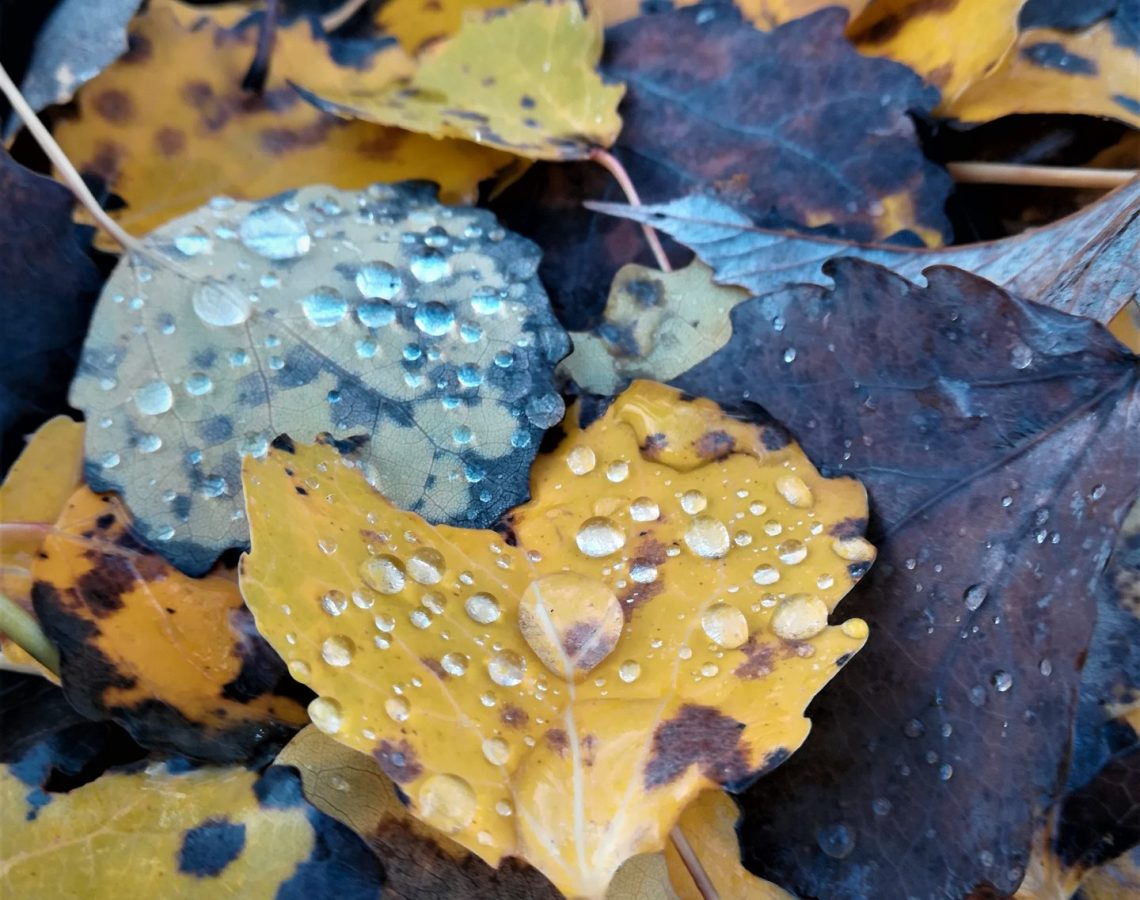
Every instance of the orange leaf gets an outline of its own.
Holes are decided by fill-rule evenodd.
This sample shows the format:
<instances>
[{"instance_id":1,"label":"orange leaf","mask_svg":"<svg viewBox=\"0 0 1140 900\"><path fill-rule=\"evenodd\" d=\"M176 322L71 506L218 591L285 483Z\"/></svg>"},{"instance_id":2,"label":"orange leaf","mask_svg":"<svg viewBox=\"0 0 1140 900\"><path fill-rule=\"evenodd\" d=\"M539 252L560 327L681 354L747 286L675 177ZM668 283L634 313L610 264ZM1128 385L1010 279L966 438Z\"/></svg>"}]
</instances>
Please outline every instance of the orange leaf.
<instances>
[{"instance_id":1,"label":"orange leaf","mask_svg":"<svg viewBox=\"0 0 1140 900\"><path fill-rule=\"evenodd\" d=\"M535 461L531 478L532 500L504 519L499 533L431 525L386 503L330 438L311 448L281 438L265 460L245 459L243 477L254 550L243 559L241 587L262 631L289 662L292 673L322 695L308 707L315 725L352 748L374 754L384 772L409 795L412 811L494 865L507 854L524 857L569 895L601 896L619 864L634 854L658 850L686 803L705 787L740 784L785 759L807 736L806 703L864 643L868 629L860 619L829 627L826 618L875 554L861 534L867 511L864 488L852 479L824 479L778 426L745 425L713 405L651 382L637 382L588 427L571 414L558 450Z\"/></svg>"}]
</instances>

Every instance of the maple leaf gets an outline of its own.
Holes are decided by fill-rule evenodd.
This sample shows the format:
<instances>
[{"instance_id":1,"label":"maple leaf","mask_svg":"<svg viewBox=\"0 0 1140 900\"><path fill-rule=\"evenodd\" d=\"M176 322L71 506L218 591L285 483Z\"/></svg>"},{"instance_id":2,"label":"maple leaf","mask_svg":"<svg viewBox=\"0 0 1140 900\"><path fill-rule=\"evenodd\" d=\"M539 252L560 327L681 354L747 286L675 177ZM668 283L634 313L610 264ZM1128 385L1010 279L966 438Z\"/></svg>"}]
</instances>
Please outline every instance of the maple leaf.
<instances>
[{"instance_id":1,"label":"maple leaf","mask_svg":"<svg viewBox=\"0 0 1140 900\"><path fill-rule=\"evenodd\" d=\"M592 146L610 146L622 125L616 111L625 87L604 83L595 70L602 48L600 23L584 15L576 0L539 0L468 18L456 36L429 47L419 56L414 73L405 78L377 83L366 78L345 91L321 90L302 78L306 96L321 109L441 137L460 137L530 158L562 160L586 158Z\"/></svg>"},{"instance_id":2,"label":"maple leaf","mask_svg":"<svg viewBox=\"0 0 1140 900\"><path fill-rule=\"evenodd\" d=\"M825 267L836 288L796 287L748 301L733 311L733 338L720 352L674 381L680 387L731 403L757 403L786 423L828 472L856 474L868 484L881 560L851 600L877 637L829 692L817 699L818 732L802 753L743 797L746 865L799 893L828 897L965 895L984 882L1011 893L1022 877L1036 817L1060 787L1060 766L1066 757L1080 667L1094 619L1092 588L1137 482L1137 361L1100 326L1016 298L972 275L948 268L927 269L928 286L921 289L876 266L855 260L834 260ZM951 842L938 841L933 824L973 810ZM915 849L916 834L930 841Z\"/></svg>"},{"instance_id":3,"label":"maple leaf","mask_svg":"<svg viewBox=\"0 0 1140 900\"><path fill-rule=\"evenodd\" d=\"M120 262L101 296L70 398L97 425L87 430L88 479L93 489L122 491L142 537L191 575L207 571L221 551L248 541L239 472L242 454L265 454L271 440L283 431L309 441L324 430L365 450L372 463L371 476L391 498L435 520L485 524L526 495L526 471L544 429L560 420L564 404L552 389L553 366L568 346L534 274L538 254L529 243L502 230L487 211L439 206L429 185L404 184L352 194L314 185L255 205L222 200L156 231L145 242L152 259L129 255Z\"/></svg>"},{"instance_id":4,"label":"maple leaf","mask_svg":"<svg viewBox=\"0 0 1140 900\"><path fill-rule=\"evenodd\" d=\"M241 566L241 588L261 630L289 662L291 672L322 695L308 707L313 723L349 746L371 754L409 796L413 812L492 864L505 855L521 856L570 894L599 895L625 858L658 848L687 801L709 785L741 784L783 761L807 736L805 705L867 638L862 621L828 626L827 615L870 563L875 551L860 535L866 511L862 488L855 480L824 480L776 425L750 426L727 417L714 404L639 381L592 424L568 422L558 450L535 461L531 500L502 521L501 534L432 526L375 495L329 439L313 448L282 440L265 460L247 459L243 473L254 547ZM337 544L336 553L322 554L320 542Z\"/></svg>"}]
</instances>

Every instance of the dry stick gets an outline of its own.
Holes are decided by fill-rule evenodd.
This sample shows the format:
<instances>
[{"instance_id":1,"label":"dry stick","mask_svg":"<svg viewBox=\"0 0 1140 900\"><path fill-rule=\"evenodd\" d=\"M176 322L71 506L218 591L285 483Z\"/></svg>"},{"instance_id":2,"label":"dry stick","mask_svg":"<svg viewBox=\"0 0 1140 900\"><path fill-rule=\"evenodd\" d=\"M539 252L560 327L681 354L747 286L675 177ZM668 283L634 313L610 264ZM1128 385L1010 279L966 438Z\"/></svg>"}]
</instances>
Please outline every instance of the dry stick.
<instances>
[{"instance_id":1,"label":"dry stick","mask_svg":"<svg viewBox=\"0 0 1140 900\"><path fill-rule=\"evenodd\" d=\"M719 893L695 852L678 824L670 831L670 837L680 857L704 900L719 900Z\"/></svg>"},{"instance_id":2,"label":"dry stick","mask_svg":"<svg viewBox=\"0 0 1140 900\"><path fill-rule=\"evenodd\" d=\"M617 182L632 207L639 207L641 203L637 191L624 167L618 159L604 149L596 147L590 149L589 158L607 170ZM672 272L672 267L666 255L655 230L647 224L642 224L641 227L659 268L665 272Z\"/></svg>"},{"instance_id":3,"label":"dry stick","mask_svg":"<svg viewBox=\"0 0 1140 900\"><path fill-rule=\"evenodd\" d=\"M33 616L5 595L0 594L0 632L6 635L15 643L46 668L58 676L60 669L59 651L51 644Z\"/></svg>"},{"instance_id":4,"label":"dry stick","mask_svg":"<svg viewBox=\"0 0 1140 900\"><path fill-rule=\"evenodd\" d=\"M319 21L324 31L331 33L344 25L368 0L347 0L341 6L332 10L321 17Z\"/></svg>"},{"instance_id":5,"label":"dry stick","mask_svg":"<svg viewBox=\"0 0 1140 900\"><path fill-rule=\"evenodd\" d=\"M126 250L142 254L146 252L142 245L110 218L90 191L78 172L29 105L0 63L0 90L6 97L17 114L58 171L60 176L78 200L88 211L97 223L112 239Z\"/></svg>"},{"instance_id":6,"label":"dry stick","mask_svg":"<svg viewBox=\"0 0 1140 900\"><path fill-rule=\"evenodd\" d=\"M1049 187L1111 189L1127 183L1138 175L1140 171L1133 169L1100 169L1069 167L1037 166L982 162L953 162L945 164L949 174L959 183L1018 185Z\"/></svg>"}]
</instances>

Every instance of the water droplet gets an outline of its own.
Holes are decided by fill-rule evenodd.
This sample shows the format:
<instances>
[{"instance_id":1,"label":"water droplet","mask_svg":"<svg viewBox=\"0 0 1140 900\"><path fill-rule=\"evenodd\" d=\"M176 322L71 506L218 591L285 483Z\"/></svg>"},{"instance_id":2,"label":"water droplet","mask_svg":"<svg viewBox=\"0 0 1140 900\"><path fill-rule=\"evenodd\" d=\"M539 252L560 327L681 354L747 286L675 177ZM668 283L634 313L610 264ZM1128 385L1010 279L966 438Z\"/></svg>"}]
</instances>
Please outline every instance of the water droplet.
<instances>
[{"instance_id":1,"label":"water droplet","mask_svg":"<svg viewBox=\"0 0 1140 900\"><path fill-rule=\"evenodd\" d=\"M313 724L321 731L327 734L335 734L340 731L343 721L343 714L341 706L335 699L324 697L318 697L308 704L308 714Z\"/></svg>"},{"instance_id":2,"label":"water droplet","mask_svg":"<svg viewBox=\"0 0 1140 900\"><path fill-rule=\"evenodd\" d=\"M308 252L311 246L311 239L304 221L274 206L267 206L257 208L243 219L238 230L240 240L250 250L268 259L281 260L297 258Z\"/></svg>"},{"instance_id":3,"label":"water droplet","mask_svg":"<svg viewBox=\"0 0 1140 900\"><path fill-rule=\"evenodd\" d=\"M759 585L770 585L779 581L780 577L780 572L776 567L769 564L762 564L755 569L752 577L755 583Z\"/></svg>"},{"instance_id":4,"label":"water droplet","mask_svg":"<svg viewBox=\"0 0 1140 900\"><path fill-rule=\"evenodd\" d=\"M733 534L733 541L736 546L744 547L751 545L753 538L752 534L750 532L741 530Z\"/></svg>"},{"instance_id":5,"label":"water droplet","mask_svg":"<svg viewBox=\"0 0 1140 900\"><path fill-rule=\"evenodd\" d=\"M359 269L355 278L355 283L362 296L369 299L391 300L398 296L403 286L403 281L397 269L386 262L379 261L366 264ZM369 304L369 306L380 306L380 304Z\"/></svg>"},{"instance_id":6,"label":"water droplet","mask_svg":"<svg viewBox=\"0 0 1140 900\"><path fill-rule=\"evenodd\" d=\"M328 665L336 667L345 667L351 663L355 650L355 646L351 639L342 635L337 635L328 638L323 642L321 652L322 658Z\"/></svg>"},{"instance_id":7,"label":"water droplet","mask_svg":"<svg viewBox=\"0 0 1140 900\"><path fill-rule=\"evenodd\" d=\"M181 254L190 257L212 252L213 240L201 232L192 232L174 238L174 246Z\"/></svg>"},{"instance_id":8,"label":"water droplet","mask_svg":"<svg viewBox=\"0 0 1140 900\"><path fill-rule=\"evenodd\" d=\"M465 611L472 620L480 624L490 624L498 620L501 614L501 608L496 598L491 594L484 592L479 592L470 596L465 603Z\"/></svg>"},{"instance_id":9,"label":"water droplet","mask_svg":"<svg viewBox=\"0 0 1140 900\"><path fill-rule=\"evenodd\" d=\"M428 823L448 834L454 834L464 829L474 820L477 807L477 800L475 792L469 783L458 776L451 774L436 774L426 779L419 790L418 797L419 812Z\"/></svg>"},{"instance_id":10,"label":"water droplet","mask_svg":"<svg viewBox=\"0 0 1140 900\"><path fill-rule=\"evenodd\" d=\"M522 682L526 669L526 662L519 654L509 650L505 650L498 653L489 661L487 668L489 676L495 684L505 687L515 686Z\"/></svg>"},{"instance_id":11,"label":"water droplet","mask_svg":"<svg viewBox=\"0 0 1140 900\"><path fill-rule=\"evenodd\" d=\"M488 315L493 314L501 308L502 302L500 292L495 288L488 286L482 286L475 289L470 298L470 302L474 312L480 315Z\"/></svg>"},{"instance_id":12,"label":"water droplet","mask_svg":"<svg viewBox=\"0 0 1140 900\"><path fill-rule=\"evenodd\" d=\"M767 520L763 526L764 533L770 536L777 536L781 534L783 530L782 524L776 520Z\"/></svg>"},{"instance_id":13,"label":"water droplet","mask_svg":"<svg viewBox=\"0 0 1140 900\"><path fill-rule=\"evenodd\" d=\"M143 385L136 390L134 396L134 401L139 412L145 415L159 415L170 410L173 405L173 393L169 385L164 380L154 380Z\"/></svg>"},{"instance_id":14,"label":"water droplet","mask_svg":"<svg viewBox=\"0 0 1140 900\"><path fill-rule=\"evenodd\" d=\"M974 584L966 589L963 596L966 607L970 610L974 611L981 607L988 595L988 588L983 584Z\"/></svg>"},{"instance_id":15,"label":"water droplet","mask_svg":"<svg viewBox=\"0 0 1140 900\"><path fill-rule=\"evenodd\" d=\"M404 567L400 560L393 556L384 554L369 559L362 563L359 570L360 575L367 585L383 594L389 595L398 593L404 588L406 580Z\"/></svg>"},{"instance_id":16,"label":"water droplet","mask_svg":"<svg viewBox=\"0 0 1140 900\"><path fill-rule=\"evenodd\" d=\"M879 816L886 816L891 812L893 804L888 799L881 797L874 799L871 804L873 812Z\"/></svg>"},{"instance_id":17,"label":"water droplet","mask_svg":"<svg viewBox=\"0 0 1140 900\"><path fill-rule=\"evenodd\" d=\"M780 561L788 565L795 565L803 562L807 555L807 547L803 542L797 539L788 539L777 545L776 549Z\"/></svg>"},{"instance_id":18,"label":"water droplet","mask_svg":"<svg viewBox=\"0 0 1140 900\"><path fill-rule=\"evenodd\" d=\"M440 280L451 274L451 266L446 257L436 249L427 248L414 255L409 264L409 268L413 276L422 283L432 283Z\"/></svg>"},{"instance_id":19,"label":"water droplet","mask_svg":"<svg viewBox=\"0 0 1140 900\"><path fill-rule=\"evenodd\" d=\"M954 771L953 767L948 763L944 763L939 768L939 778L943 781L948 781L952 778Z\"/></svg>"},{"instance_id":20,"label":"water droplet","mask_svg":"<svg viewBox=\"0 0 1140 900\"><path fill-rule=\"evenodd\" d=\"M248 320L252 312L252 305L247 295L234 287L214 280L205 280L197 284L192 295L192 308L201 321L206 324L221 327L239 326Z\"/></svg>"},{"instance_id":21,"label":"water droplet","mask_svg":"<svg viewBox=\"0 0 1140 900\"><path fill-rule=\"evenodd\" d=\"M855 846L855 835L851 828L841 823L821 827L816 834L817 844L824 853L835 859L843 859L850 855Z\"/></svg>"},{"instance_id":22,"label":"water droplet","mask_svg":"<svg viewBox=\"0 0 1140 900\"><path fill-rule=\"evenodd\" d=\"M1033 361L1033 352L1028 346L1020 342L1016 342L1011 349L1011 365L1018 370L1023 370L1029 367Z\"/></svg>"},{"instance_id":23,"label":"water droplet","mask_svg":"<svg viewBox=\"0 0 1140 900\"><path fill-rule=\"evenodd\" d=\"M1012 676L1007 672L1003 670L996 670L991 677L991 682L996 690L1001 693L1007 692L1011 689L1013 681Z\"/></svg>"},{"instance_id":24,"label":"water droplet","mask_svg":"<svg viewBox=\"0 0 1140 900\"><path fill-rule=\"evenodd\" d=\"M496 803L495 807L496 813L507 818L513 814L513 808L509 801L501 800Z\"/></svg>"},{"instance_id":25,"label":"water droplet","mask_svg":"<svg viewBox=\"0 0 1140 900\"><path fill-rule=\"evenodd\" d=\"M344 593L338 590L329 590L321 597L321 606L324 612L331 616L335 617L340 615L347 609L348 601Z\"/></svg>"},{"instance_id":26,"label":"water droplet","mask_svg":"<svg viewBox=\"0 0 1140 900\"><path fill-rule=\"evenodd\" d=\"M526 402L525 413L528 421L537 428L545 429L555 426L562 418L565 411L563 400L557 393L547 393L542 395L533 396Z\"/></svg>"},{"instance_id":27,"label":"water droplet","mask_svg":"<svg viewBox=\"0 0 1140 900\"><path fill-rule=\"evenodd\" d=\"M162 440L157 434L142 434L137 438L136 446L140 453L154 453L164 445ZM206 479L203 486L203 494L210 497L217 497L225 490L225 480L219 477L212 479ZM211 491L212 483L220 482L221 487L215 492Z\"/></svg>"},{"instance_id":28,"label":"water droplet","mask_svg":"<svg viewBox=\"0 0 1140 900\"><path fill-rule=\"evenodd\" d=\"M626 540L623 530L612 520L606 517L591 517L582 524L576 535L576 543L582 553L593 558L601 558L612 554L624 547Z\"/></svg>"},{"instance_id":29,"label":"water droplet","mask_svg":"<svg viewBox=\"0 0 1140 900\"><path fill-rule=\"evenodd\" d=\"M729 533L725 525L718 520L705 516L697 516L690 524L683 536L684 541L691 551L696 555L703 558L722 558L728 553L730 545Z\"/></svg>"},{"instance_id":30,"label":"water droplet","mask_svg":"<svg viewBox=\"0 0 1140 900\"><path fill-rule=\"evenodd\" d=\"M642 584L650 583L656 580L658 575L658 569L652 564L638 560L633 563L630 570L630 577L634 582Z\"/></svg>"},{"instance_id":31,"label":"water droplet","mask_svg":"<svg viewBox=\"0 0 1140 900\"><path fill-rule=\"evenodd\" d=\"M629 476L629 465L627 461L623 460L618 460L613 462L607 467L606 476L609 481L615 483L621 483Z\"/></svg>"},{"instance_id":32,"label":"water droplet","mask_svg":"<svg viewBox=\"0 0 1140 900\"><path fill-rule=\"evenodd\" d=\"M736 649L747 642L749 634L749 627L745 616L738 608L723 602L716 602L707 607L701 615L701 627L707 637L715 644L726 649Z\"/></svg>"},{"instance_id":33,"label":"water droplet","mask_svg":"<svg viewBox=\"0 0 1140 900\"><path fill-rule=\"evenodd\" d=\"M299 681L305 682L311 674L311 668L304 660L294 659L289 662L288 666L291 676Z\"/></svg>"},{"instance_id":34,"label":"water droplet","mask_svg":"<svg viewBox=\"0 0 1140 900\"><path fill-rule=\"evenodd\" d=\"M213 383L209 376L201 372L197 372L190 375L185 381L184 386L187 393L191 396L202 396L209 393L213 387Z\"/></svg>"},{"instance_id":35,"label":"water droplet","mask_svg":"<svg viewBox=\"0 0 1140 900\"><path fill-rule=\"evenodd\" d=\"M922 722L917 719L910 719L903 725L903 732L906 737L911 738L916 738L921 736L925 733L925 728Z\"/></svg>"},{"instance_id":36,"label":"water droplet","mask_svg":"<svg viewBox=\"0 0 1140 900\"><path fill-rule=\"evenodd\" d=\"M836 538L832 543L833 552L841 558L853 562L870 562L874 557L876 552L872 544L860 537L851 537L849 538Z\"/></svg>"},{"instance_id":37,"label":"water droplet","mask_svg":"<svg viewBox=\"0 0 1140 900\"><path fill-rule=\"evenodd\" d=\"M389 614L382 613L374 616L374 623L377 629L386 633L390 633L395 629L396 623L394 617Z\"/></svg>"},{"instance_id":38,"label":"water droplet","mask_svg":"<svg viewBox=\"0 0 1140 900\"><path fill-rule=\"evenodd\" d=\"M660 516L660 511L659 506L653 499L646 497L639 497L632 502L629 509L631 519L635 521L641 522L656 521Z\"/></svg>"},{"instance_id":39,"label":"water droplet","mask_svg":"<svg viewBox=\"0 0 1140 900\"><path fill-rule=\"evenodd\" d=\"M1051 675L1053 668L1051 661L1047 659L1041 659L1039 666L1040 675L1047 677Z\"/></svg>"},{"instance_id":40,"label":"water droplet","mask_svg":"<svg viewBox=\"0 0 1140 900\"><path fill-rule=\"evenodd\" d=\"M633 683L640 677L641 671L641 665L636 661L631 659L623 661L619 667L618 672L619 678L626 683Z\"/></svg>"},{"instance_id":41,"label":"water droplet","mask_svg":"<svg viewBox=\"0 0 1140 900\"><path fill-rule=\"evenodd\" d=\"M510 748L506 741L501 738L494 737L486 739L482 742L482 752L487 761L493 765L500 766L505 764L510 759Z\"/></svg>"},{"instance_id":42,"label":"water droplet","mask_svg":"<svg viewBox=\"0 0 1140 900\"><path fill-rule=\"evenodd\" d=\"M764 514L767 510L767 506L763 503L758 501L754 501L749 506L749 512L754 516L759 516Z\"/></svg>"},{"instance_id":43,"label":"water droplet","mask_svg":"<svg viewBox=\"0 0 1140 900\"><path fill-rule=\"evenodd\" d=\"M706 496L700 490L689 490L684 493L680 500L682 509L687 513L691 515L695 515L705 510L708 504Z\"/></svg>"},{"instance_id":44,"label":"water droplet","mask_svg":"<svg viewBox=\"0 0 1140 900\"><path fill-rule=\"evenodd\" d=\"M100 464L103 468L108 469L113 468L119 464L121 460L119 454L114 452L110 452L103 455L100 459Z\"/></svg>"},{"instance_id":45,"label":"water droplet","mask_svg":"<svg viewBox=\"0 0 1140 900\"><path fill-rule=\"evenodd\" d=\"M719 667L713 663L709 662L703 664L700 669L700 674L704 677L715 677L719 672Z\"/></svg>"},{"instance_id":46,"label":"water droplet","mask_svg":"<svg viewBox=\"0 0 1140 900\"><path fill-rule=\"evenodd\" d=\"M398 723L406 721L410 715L410 703L403 697L392 697L387 699L384 705L385 711L389 718Z\"/></svg>"},{"instance_id":47,"label":"water droplet","mask_svg":"<svg viewBox=\"0 0 1140 900\"><path fill-rule=\"evenodd\" d=\"M312 325L323 328L335 326L344 318L348 310L348 303L340 292L330 287L320 287L304 297L301 301L302 310L305 316Z\"/></svg>"},{"instance_id":48,"label":"water droplet","mask_svg":"<svg viewBox=\"0 0 1140 900\"><path fill-rule=\"evenodd\" d=\"M518 608L518 626L525 640L546 667L566 681L577 680L595 668L614 650L621 635L624 619L621 604L611 589L601 581L572 572L555 572L531 582L521 596Z\"/></svg>"},{"instance_id":49,"label":"water droplet","mask_svg":"<svg viewBox=\"0 0 1140 900\"><path fill-rule=\"evenodd\" d=\"M796 348L789 348L784 351L783 358L784 362L788 364L792 363L796 359L797 353Z\"/></svg>"},{"instance_id":50,"label":"water droplet","mask_svg":"<svg viewBox=\"0 0 1140 900\"><path fill-rule=\"evenodd\" d=\"M974 685L969 692L969 699L972 705L979 707L984 705L986 700L986 693L985 688L980 685Z\"/></svg>"},{"instance_id":51,"label":"water droplet","mask_svg":"<svg viewBox=\"0 0 1140 900\"><path fill-rule=\"evenodd\" d=\"M857 618L845 620L840 626L841 630L844 635L853 639L860 640L865 639L869 633L869 629L865 621Z\"/></svg>"},{"instance_id":52,"label":"water droplet","mask_svg":"<svg viewBox=\"0 0 1140 900\"><path fill-rule=\"evenodd\" d=\"M566 463L572 473L579 476L587 474L593 470L596 464L596 455L591 448L583 446L576 446L569 451L566 457Z\"/></svg>"},{"instance_id":53,"label":"water droplet","mask_svg":"<svg viewBox=\"0 0 1140 900\"><path fill-rule=\"evenodd\" d=\"M441 581L446 570L446 562L442 554L437 550L430 548L422 548L415 553L407 560L407 573L417 582L424 585L434 585Z\"/></svg>"},{"instance_id":54,"label":"water droplet","mask_svg":"<svg viewBox=\"0 0 1140 900\"><path fill-rule=\"evenodd\" d=\"M799 476L793 475L780 476L776 481L776 489L789 505L804 509L812 507L814 503L814 497L810 488Z\"/></svg>"},{"instance_id":55,"label":"water droplet","mask_svg":"<svg viewBox=\"0 0 1140 900\"><path fill-rule=\"evenodd\" d=\"M463 654L455 652L450 652L445 654L441 659L441 666L445 672L452 676L459 677L463 676L467 670L468 658Z\"/></svg>"},{"instance_id":56,"label":"water droplet","mask_svg":"<svg viewBox=\"0 0 1140 900\"><path fill-rule=\"evenodd\" d=\"M452 327L455 321L454 315L450 308L441 303L433 301L417 307L413 317L416 325L423 333L432 336L441 336L447 333Z\"/></svg>"},{"instance_id":57,"label":"water droplet","mask_svg":"<svg viewBox=\"0 0 1140 900\"><path fill-rule=\"evenodd\" d=\"M420 630L424 630L430 627L432 619L429 613L423 609L414 609L409 614L409 620L413 626Z\"/></svg>"},{"instance_id":58,"label":"water droplet","mask_svg":"<svg viewBox=\"0 0 1140 900\"><path fill-rule=\"evenodd\" d=\"M822 600L815 596L804 594L795 594L782 601L772 616L771 625L775 634L785 640L793 641L806 640L820 633L827 625L828 607Z\"/></svg>"}]
</instances>

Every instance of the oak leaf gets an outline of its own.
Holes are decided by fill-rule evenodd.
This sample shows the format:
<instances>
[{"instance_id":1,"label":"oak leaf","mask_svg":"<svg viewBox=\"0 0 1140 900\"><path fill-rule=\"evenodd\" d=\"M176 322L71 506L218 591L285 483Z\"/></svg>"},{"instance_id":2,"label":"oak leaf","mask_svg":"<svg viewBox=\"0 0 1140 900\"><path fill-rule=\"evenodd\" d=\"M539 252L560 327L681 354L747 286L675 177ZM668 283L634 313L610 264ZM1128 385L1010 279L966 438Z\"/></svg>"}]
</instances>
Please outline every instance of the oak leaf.
<instances>
[{"instance_id":1,"label":"oak leaf","mask_svg":"<svg viewBox=\"0 0 1140 900\"><path fill-rule=\"evenodd\" d=\"M559 448L534 462L531 500L501 521L501 533L431 526L376 495L328 437L313 448L282 439L265 460L247 459L243 472L254 547L241 567L241 588L262 632L288 661L292 674L322 695L308 707L314 724L352 748L371 753L408 796L413 812L492 864L519 855L571 895L601 895L623 860L659 848L685 804L703 788L726 784L737 787L784 760L807 736L805 705L867 638L862 621L827 626L827 616L875 556L861 532L866 514L862 487L852 479L825 480L777 425L745 425L710 403L638 381L590 425L569 416Z\"/></svg>"},{"instance_id":2,"label":"oak leaf","mask_svg":"<svg viewBox=\"0 0 1140 900\"><path fill-rule=\"evenodd\" d=\"M307 89L306 96L323 109L439 137L458 137L530 158L560 160L585 158L593 146L611 146L622 125L616 110L625 87L604 83L595 68L603 50L600 22L584 14L576 0L534 0L517 6L470 17L454 37L428 47L419 55L414 73L397 81L361 79L357 84L340 91L323 89L304 78L297 79Z\"/></svg>"},{"instance_id":3,"label":"oak leaf","mask_svg":"<svg viewBox=\"0 0 1140 900\"><path fill-rule=\"evenodd\" d=\"M146 239L147 254L124 256L102 292L70 399L96 425L87 430L88 479L93 489L122 491L140 534L184 571L200 575L227 548L245 545L249 534L239 480L241 456L264 454L273 438L285 431L304 441L326 430L362 449L371 460L370 473L390 498L436 521L485 524L526 495L526 473L544 430L562 418L563 402L553 390L553 366L567 351L567 339L550 312L535 272L539 254L530 243L502 230L488 211L440 206L430 185L378 185L357 195L315 185L256 204L220 200L161 228Z\"/></svg>"},{"instance_id":4,"label":"oak leaf","mask_svg":"<svg viewBox=\"0 0 1140 900\"><path fill-rule=\"evenodd\" d=\"M41 627L60 651L62 688L73 706L91 718L108 718L124 726L140 744L208 760L230 762L249 759L263 743L282 742L303 723L304 712L296 702L274 692L285 678L284 667L253 628L232 575L221 570L202 579L189 579L139 541L120 502L111 495L100 496L83 487L75 493L42 544L32 567L34 607Z\"/></svg>"}]
</instances>

